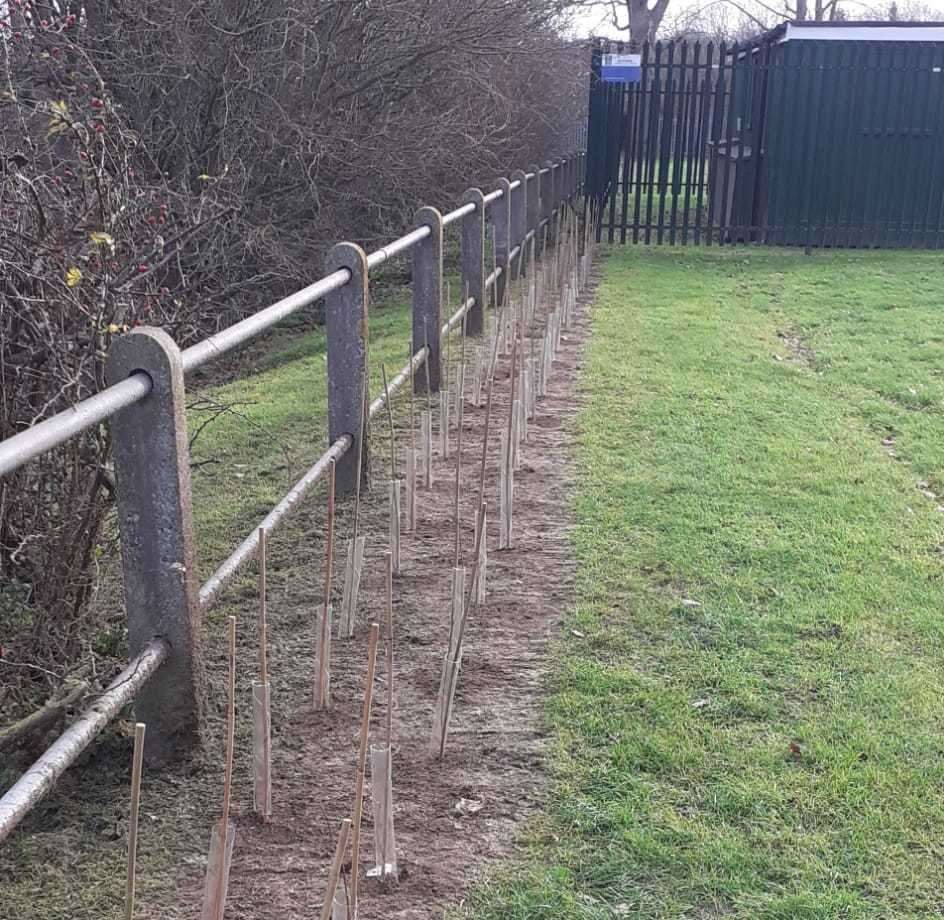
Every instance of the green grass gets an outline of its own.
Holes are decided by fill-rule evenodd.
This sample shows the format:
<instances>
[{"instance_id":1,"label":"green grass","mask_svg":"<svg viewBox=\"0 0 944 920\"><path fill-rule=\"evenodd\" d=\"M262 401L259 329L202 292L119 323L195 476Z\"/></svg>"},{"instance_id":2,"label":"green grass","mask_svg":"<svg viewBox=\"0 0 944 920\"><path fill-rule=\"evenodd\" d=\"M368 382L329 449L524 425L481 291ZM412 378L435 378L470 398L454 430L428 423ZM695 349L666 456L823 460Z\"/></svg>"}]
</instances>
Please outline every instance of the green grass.
<instances>
[{"instance_id":1,"label":"green grass","mask_svg":"<svg viewBox=\"0 0 944 920\"><path fill-rule=\"evenodd\" d=\"M944 847L944 738L942 734L942 513L931 493L944 490L944 378L942 372L944 280L938 255L901 253L803 254L777 251L622 250L611 253L597 297L577 434L581 453L576 498L577 605L557 651L547 715L552 736L550 805L533 828L525 861L479 888L470 912L480 920L584 920L624 916L655 918L929 918L944 915L940 870Z\"/></svg>"},{"instance_id":2,"label":"green grass","mask_svg":"<svg viewBox=\"0 0 944 920\"><path fill-rule=\"evenodd\" d=\"M202 390L200 395L231 409L213 420L194 442L193 509L201 578L206 578L327 448L326 341L322 327L289 339L267 355L254 374L223 385ZM411 314L409 300L400 294L372 304L370 319L371 333L371 395L376 396L382 389L381 365L385 365L390 378L406 363L409 353ZM191 411L189 421L191 431L214 412L210 410Z\"/></svg>"}]
</instances>

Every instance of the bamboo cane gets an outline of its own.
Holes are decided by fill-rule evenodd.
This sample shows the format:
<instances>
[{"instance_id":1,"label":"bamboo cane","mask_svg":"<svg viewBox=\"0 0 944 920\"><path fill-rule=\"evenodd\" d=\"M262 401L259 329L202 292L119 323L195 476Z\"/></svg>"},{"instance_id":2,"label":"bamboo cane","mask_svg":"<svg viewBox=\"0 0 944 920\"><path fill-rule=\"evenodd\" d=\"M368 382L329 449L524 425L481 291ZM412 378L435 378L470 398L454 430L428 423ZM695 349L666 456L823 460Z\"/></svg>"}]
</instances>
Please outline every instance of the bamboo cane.
<instances>
[{"instance_id":1,"label":"bamboo cane","mask_svg":"<svg viewBox=\"0 0 944 920\"><path fill-rule=\"evenodd\" d=\"M350 905L353 918L357 917L358 905L359 853L365 772L373 687L379 631L379 624L373 623L370 627L368 646L367 671L359 749L355 781L355 797L353 817L351 889Z\"/></svg>"},{"instance_id":2,"label":"bamboo cane","mask_svg":"<svg viewBox=\"0 0 944 920\"><path fill-rule=\"evenodd\" d=\"M129 817L126 890L125 905L125 920L133 920L136 888L137 841L138 837L140 793L141 787L144 742L146 726L141 722L135 724L131 787L131 800Z\"/></svg>"}]
</instances>

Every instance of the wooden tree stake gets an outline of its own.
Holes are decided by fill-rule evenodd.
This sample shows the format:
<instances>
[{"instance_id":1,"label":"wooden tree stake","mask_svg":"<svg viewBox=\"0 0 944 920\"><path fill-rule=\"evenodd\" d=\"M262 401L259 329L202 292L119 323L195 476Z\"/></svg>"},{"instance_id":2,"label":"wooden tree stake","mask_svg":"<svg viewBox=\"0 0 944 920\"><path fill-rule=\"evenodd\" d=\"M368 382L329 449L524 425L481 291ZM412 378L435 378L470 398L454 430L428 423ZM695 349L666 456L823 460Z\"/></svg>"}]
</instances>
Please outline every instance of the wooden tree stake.
<instances>
[{"instance_id":1,"label":"wooden tree stake","mask_svg":"<svg viewBox=\"0 0 944 920\"><path fill-rule=\"evenodd\" d=\"M330 704L330 630L332 572L334 549L335 500L335 460L330 461L328 473L327 528L325 559L324 593L321 620L318 639L316 681L316 704L318 708L328 708Z\"/></svg>"},{"instance_id":2,"label":"wooden tree stake","mask_svg":"<svg viewBox=\"0 0 944 920\"><path fill-rule=\"evenodd\" d=\"M144 743L146 726L138 721L135 725L131 786L131 798L128 828L128 842L125 908L125 920L133 920L136 888L137 845L139 821L139 812Z\"/></svg>"},{"instance_id":3,"label":"wooden tree stake","mask_svg":"<svg viewBox=\"0 0 944 920\"><path fill-rule=\"evenodd\" d=\"M320 920L331 920L335 896L352 823L350 818L345 818L341 823L336 849L329 872L327 887Z\"/></svg>"},{"instance_id":4,"label":"wooden tree stake","mask_svg":"<svg viewBox=\"0 0 944 920\"><path fill-rule=\"evenodd\" d=\"M236 618L231 615L228 619L229 662L225 766L223 788L223 798L220 822L213 830L208 861L202 920L223 920L229 879L232 853L235 841L235 827L230 821L230 811L235 735L236 631Z\"/></svg>"}]
</instances>

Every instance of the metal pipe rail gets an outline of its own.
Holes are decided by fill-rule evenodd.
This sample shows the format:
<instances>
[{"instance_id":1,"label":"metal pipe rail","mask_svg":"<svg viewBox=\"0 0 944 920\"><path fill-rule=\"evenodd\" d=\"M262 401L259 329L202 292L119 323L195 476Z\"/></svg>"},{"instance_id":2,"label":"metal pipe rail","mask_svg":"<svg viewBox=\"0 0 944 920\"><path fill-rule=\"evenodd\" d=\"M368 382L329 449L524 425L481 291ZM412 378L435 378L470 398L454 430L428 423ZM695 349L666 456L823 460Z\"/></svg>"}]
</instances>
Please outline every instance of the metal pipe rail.
<instances>
[{"instance_id":1,"label":"metal pipe rail","mask_svg":"<svg viewBox=\"0 0 944 920\"><path fill-rule=\"evenodd\" d=\"M344 286L350 279L350 272L341 269L216 334L182 351L184 372L188 373L249 341L299 310L321 299L328 294Z\"/></svg>"},{"instance_id":2,"label":"metal pipe rail","mask_svg":"<svg viewBox=\"0 0 944 920\"><path fill-rule=\"evenodd\" d=\"M57 780L99 733L135 695L168 656L170 648L164 640L158 638L151 641L112 682L92 706L65 730L4 795L0 801L0 843L4 840L26 814L54 785Z\"/></svg>"},{"instance_id":3,"label":"metal pipe rail","mask_svg":"<svg viewBox=\"0 0 944 920\"><path fill-rule=\"evenodd\" d=\"M342 435L319 457L315 463L259 523L200 589L199 602L203 613L212 608L220 593L232 580L244 564L254 557L258 548L259 530L264 529L268 532L274 530L326 473L332 460L337 461L351 448L353 441L350 435Z\"/></svg>"},{"instance_id":4,"label":"metal pipe rail","mask_svg":"<svg viewBox=\"0 0 944 920\"><path fill-rule=\"evenodd\" d=\"M442 219L443 227L447 227L453 223L462 219L466 216L475 212L476 206L474 202L470 202L444 215Z\"/></svg>"},{"instance_id":5,"label":"metal pipe rail","mask_svg":"<svg viewBox=\"0 0 944 920\"><path fill-rule=\"evenodd\" d=\"M325 277L180 352L164 333L131 334L115 342L118 352L137 354L128 342L150 342L148 355L163 352L165 360L129 364L130 375L78 404L0 442L0 476L6 475L75 436L156 394L135 413L136 427L123 415L113 422L120 519L133 518L139 531L132 545L139 547L142 533L161 541L170 524L173 554L190 539L190 497L155 488L142 507L139 494L130 499L121 487L125 474L147 483L161 471L146 465L176 458L180 480L186 483L189 454L172 446L186 441L184 406L184 375L232 351L313 302L325 298L328 315L329 389L329 424L337 425L338 411L332 408L337 382L331 376L331 354L354 355L360 367L341 361L342 372L355 381L364 377L368 271L409 250L414 256L413 356L369 407L370 420L424 363L435 362L434 388L438 388L440 339L455 330L472 309L480 331L488 289L500 300L504 289L497 284L510 265L509 255L486 277L484 270L486 209L504 197L505 191L522 190L491 216L498 235L500 222L508 243L512 205L537 191L546 214L552 214L577 194L579 153L565 172L565 161L526 174L485 195L474 189L467 192L465 203L444 215L426 207L418 213L418 227L368 255L352 244L340 244L329 256L330 271ZM169 659L178 666L182 652L165 638L154 638L143 647L94 704L73 723L0 800L0 842L5 837L123 706L130 702ZM180 610L173 606L171 616L189 618L188 605L202 613L210 610L226 586L257 552L260 528L270 531L277 528L326 473L331 462L349 464L357 437L367 437L360 409L332 438L328 448L189 600L180 594ZM462 222L463 274L467 287L480 296L469 296L426 345L417 345L418 335L425 335L427 316L439 316L442 289L442 228ZM156 598L163 598L162 588L179 592L180 579L162 583L166 566L150 564L142 571L124 557L126 588L130 574ZM518 210L518 244L510 251L512 259L549 219L523 218L532 226L526 233ZM152 449L119 452L123 438L144 438ZM128 606L129 622L133 613L150 629L157 611L134 609ZM143 468L119 469L130 457ZM548 184L535 181L550 172ZM360 310L364 323L353 321ZM159 450L150 442L156 436Z\"/></svg>"},{"instance_id":6,"label":"metal pipe rail","mask_svg":"<svg viewBox=\"0 0 944 920\"><path fill-rule=\"evenodd\" d=\"M384 247L367 256L367 265L368 269L381 265L389 259L412 248L416 244L429 236L431 231L429 227L423 226L401 237Z\"/></svg>"},{"instance_id":7,"label":"metal pipe rail","mask_svg":"<svg viewBox=\"0 0 944 920\"><path fill-rule=\"evenodd\" d=\"M118 411L143 399L151 391L151 379L146 373L137 373L64 411L0 442L0 477L9 474L37 457L54 449L83 431L108 419Z\"/></svg>"}]
</instances>

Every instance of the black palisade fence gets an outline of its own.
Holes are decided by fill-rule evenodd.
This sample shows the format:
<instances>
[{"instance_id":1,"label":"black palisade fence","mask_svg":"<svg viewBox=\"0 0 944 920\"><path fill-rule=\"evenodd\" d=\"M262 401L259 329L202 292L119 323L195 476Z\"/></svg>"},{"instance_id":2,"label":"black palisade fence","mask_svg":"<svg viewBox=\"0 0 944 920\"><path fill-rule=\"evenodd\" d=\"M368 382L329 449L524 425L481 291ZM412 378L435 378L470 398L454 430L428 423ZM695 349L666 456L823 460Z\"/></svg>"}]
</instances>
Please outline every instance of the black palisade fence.
<instances>
[{"instance_id":1,"label":"black palisade fence","mask_svg":"<svg viewBox=\"0 0 944 920\"><path fill-rule=\"evenodd\" d=\"M824 39L805 30L803 39L786 40L778 30L750 45L732 45L683 41L647 44L641 48L639 83L612 83L601 80L601 58L605 47L595 49L591 80L586 189L602 217L598 235L611 242L681 245L726 245L738 243L815 247L941 247L944 237L944 42Z\"/></svg>"}]
</instances>

